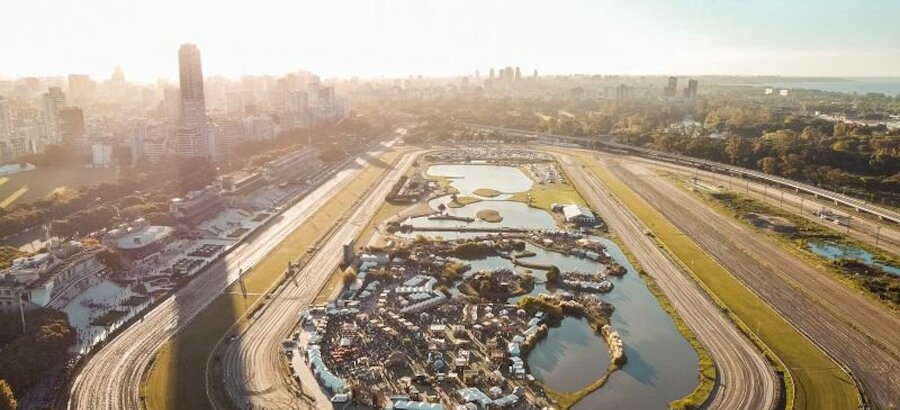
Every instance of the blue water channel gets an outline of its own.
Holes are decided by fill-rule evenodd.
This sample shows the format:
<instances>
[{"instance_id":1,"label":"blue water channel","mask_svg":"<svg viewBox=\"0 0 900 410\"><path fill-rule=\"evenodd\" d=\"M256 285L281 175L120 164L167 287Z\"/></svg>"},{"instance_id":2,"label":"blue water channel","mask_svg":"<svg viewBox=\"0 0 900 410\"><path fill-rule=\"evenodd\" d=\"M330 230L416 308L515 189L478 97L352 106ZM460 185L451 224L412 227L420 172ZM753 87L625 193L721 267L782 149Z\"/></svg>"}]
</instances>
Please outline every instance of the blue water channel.
<instances>
[{"instance_id":1,"label":"blue water channel","mask_svg":"<svg viewBox=\"0 0 900 410\"><path fill-rule=\"evenodd\" d=\"M616 307L610 322L621 335L625 343L628 361L622 369L613 373L605 385L575 405L576 409L614 408L619 409L666 409L670 401L687 396L698 384L698 358L696 353L652 294L617 245L607 238L592 237L604 245L611 257L627 268L628 273L621 278L609 277L615 286L612 292L599 296ZM609 362L608 351L604 341L592 331L583 319L567 318L529 353L527 360L533 375L559 391L574 391L588 385L604 374ZM518 202L491 200L451 210L466 216L474 215L480 205L500 211L504 219L498 226L543 229L557 229L553 217L543 210L530 208ZM490 185L483 180L504 174L503 180L511 179L510 173L516 172L527 179L517 168L480 165L453 165L450 172L459 177L452 182L462 192L460 181L470 190L487 187L506 192L517 192ZM526 249L537 254L528 261L559 266L562 271L576 270L586 272L604 271L604 265L588 260L550 251L528 244ZM508 268L522 273L526 270L501 257L491 257L468 262L474 271L485 269ZM531 294L550 293L543 284L545 272L536 269L533 273L538 282ZM472 233L436 232L432 235L449 239L478 236ZM419 227L449 221L430 221L421 217L405 221ZM432 168L449 166L439 165L428 169L431 175L440 175ZM439 203L440 198L431 202L434 207ZM506 168L499 172L489 168ZM480 222L473 222L467 226L475 226ZM462 224L454 221L451 226Z\"/></svg>"},{"instance_id":2,"label":"blue water channel","mask_svg":"<svg viewBox=\"0 0 900 410\"><path fill-rule=\"evenodd\" d=\"M866 264L877 267L890 274L900 276L900 267L890 265L877 261L874 255L862 249L855 247L836 243L834 242L827 241L823 242L809 242L807 245L810 250L816 254L826 258L830 260L834 260L843 258L859 260Z\"/></svg>"}]
</instances>

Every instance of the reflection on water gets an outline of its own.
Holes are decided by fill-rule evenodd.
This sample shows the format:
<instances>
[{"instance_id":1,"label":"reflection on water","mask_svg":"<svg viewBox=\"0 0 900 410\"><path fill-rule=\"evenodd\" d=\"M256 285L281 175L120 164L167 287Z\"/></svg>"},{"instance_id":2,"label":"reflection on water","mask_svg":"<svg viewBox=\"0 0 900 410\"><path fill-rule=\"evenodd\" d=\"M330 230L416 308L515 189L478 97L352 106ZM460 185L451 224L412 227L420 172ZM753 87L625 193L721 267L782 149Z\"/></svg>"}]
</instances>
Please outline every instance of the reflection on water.
<instances>
[{"instance_id":1,"label":"reflection on water","mask_svg":"<svg viewBox=\"0 0 900 410\"><path fill-rule=\"evenodd\" d=\"M545 380L553 388L559 391L575 391L588 385L605 374L610 361L607 347L603 339L596 335L586 319L568 317L563 320L559 327L551 329L546 338L537 344L533 350L529 353L527 361L532 374L540 380Z\"/></svg>"},{"instance_id":2,"label":"reflection on water","mask_svg":"<svg viewBox=\"0 0 900 410\"><path fill-rule=\"evenodd\" d=\"M428 168L427 173L432 176L452 177L451 186L460 191L460 196L476 196L473 191L480 188L487 188L506 193L524 192L531 189L533 182L517 168L508 166L484 165L467 165L452 164L448 165L434 165Z\"/></svg>"},{"instance_id":3,"label":"reflection on water","mask_svg":"<svg viewBox=\"0 0 900 410\"><path fill-rule=\"evenodd\" d=\"M860 260L865 263L879 268L890 274L900 276L900 267L893 266L878 262L872 254L862 249L856 247L830 242L809 242L808 247L811 251L830 260L834 260L843 258Z\"/></svg>"},{"instance_id":4,"label":"reflection on water","mask_svg":"<svg viewBox=\"0 0 900 410\"><path fill-rule=\"evenodd\" d=\"M624 408L642 409L667 408L669 402L688 395L698 383L698 356L679 331L617 245L606 238L592 237L604 245L611 257L626 268L628 273L622 277L609 277L615 286L612 292L599 296L616 306L610 322L624 339L628 361L622 369L612 374L605 385L576 404L575 409ZM602 338L593 333L585 320L570 318L564 320L559 328L552 328L546 339L535 346L527 360L533 374L553 387L563 391L574 391L589 384L604 374L609 360L607 348ZM521 203L506 201L483 201L460 208L447 210L451 215L474 216L478 209L489 208L500 211L504 219L499 225L478 221L469 224L451 221L430 221L425 218L417 218L404 222L419 226L496 226L538 229L558 229L552 216L543 210L530 208ZM490 188L508 192L513 190L488 182L496 176L489 168L516 168L476 165L432 166L428 171L433 175L443 175L432 170L437 167L453 167L439 172L466 177L453 182L467 181L464 189ZM526 249L537 254L528 261L559 266L562 271L576 270L586 272L602 271L605 266L592 261L550 251L528 244ZM526 270L501 257L490 257L485 259L464 261L474 270L508 268L522 273ZM431 236L439 236L445 239L468 238L485 234L449 232L433 232ZM538 282L531 294L549 293L544 284L545 272L536 269L533 273ZM434 207L449 198L437 198L430 203Z\"/></svg>"}]
</instances>

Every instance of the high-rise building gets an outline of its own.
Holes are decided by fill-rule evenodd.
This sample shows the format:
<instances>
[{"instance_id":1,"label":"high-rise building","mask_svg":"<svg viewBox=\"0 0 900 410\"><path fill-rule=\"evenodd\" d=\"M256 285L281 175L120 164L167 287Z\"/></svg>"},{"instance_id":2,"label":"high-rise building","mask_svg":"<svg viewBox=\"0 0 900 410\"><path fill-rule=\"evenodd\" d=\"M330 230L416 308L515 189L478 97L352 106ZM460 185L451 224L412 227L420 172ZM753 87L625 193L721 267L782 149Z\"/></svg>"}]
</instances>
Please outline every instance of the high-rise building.
<instances>
[{"instance_id":1,"label":"high-rise building","mask_svg":"<svg viewBox=\"0 0 900 410\"><path fill-rule=\"evenodd\" d=\"M213 145L210 140L211 134L207 127L207 121L201 58L199 50L194 44L183 44L179 51L179 67L181 112L178 137L177 154L182 157L214 159Z\"/></svg>"},{"instance_id":2,"label":"high-rise building","mask_svg":"<svg viewBox=\"0 0 900 410\"><path fill-rule=\"evenodd\" d=\"M534 69L533 74L533 78L537 78L538 76L538 70L536 69Z\"/></svg>"},{"instance_id":3,"label":"high-rise building","mask_svg":"<svg viewBox=\"0 0 900 410\"><path fill-rule=\"evenodd\" d=\"M11 117L11 113L8 101L4 97L0 96L0 140L3 140L11 136L13 129L13 125Z\"/></svg>"},{"instance_id":4,"label":"high-rise building","mask_svg":"<svg viewBox=\"0 0 900 410\"><path fill-rule=\"evenodd\" d=\"M489 79L492 80L495 78L495 69L493 68L492 67L489 71Z\"/></svg>"},{"instance_id":5,"label":"high-rise building","mask_svg":"<svg viewBox=\"0 0 900 410\"><path fill-rule=\"evenodd\" d=\"M110 89L115 97L120 97L124 94L125 88L125 77L123 69L120 66L116 66L110 78Z\"/></svg>"},{"instance_id":6,"label":"high-rise building","mask_svg":"<svg viewBox=\"0 0 900 410\"><path fill-rule=\"evenodd\" d=\"M683 94L684 98L691 99L695 98L697 94L698 86L698 81L694 79L690 79L688 82L688 86L683 90Z\"/></svg>"},{"instance_id":7,"label":"high-rise building","mask_svg":"<svg viewBox=\"0 0 900 410\"><path fill-rule=\"evenodd\" d=\"M520 67L515 67L515 72L514 77L516 81L521 80L521 72Z\"/></svg>"},{"instance_id":8,"label":"high-rise building","mask_svg":"<svg viewBox=\"0 0 900 410\"><path fill-rule=\"evenodd\" d=\"M68 96L72 104L83 106L93 96L94 84L88 75L80 74L70 74L68 77L68 89L69 91Z\"/></svg>"},{"instance_id":9,"label":"high-rise building","mask_svg":"<svg viewBox=\"0 0 900 410\"><path fill-rule=\"evenodd\" d=\"M667 86L664 91L664 95L667 97L675 97L677 92L677 81L678 81L677 77L671 76L668 80Z\"/></svg>"},{"instance_id":10,"label":"high-rise building","mask_svg":"<svg viewBox=\"0 0 900 410\"><path fill-rule=\"evenodd\" d=\"M42 95L42 102L44 133L47 144L56 144L61 142L59 115L59 111L66 106L66 97L60 87L50 87L47 92Z\"/></svg>"},{"instance_id":11,"label":"high-rise building","mask_svg":"<svg viewBox=\"0 0 900 410\"><path fill-rule=\"evenodd\" d=\"M78 107L65 107L59 110L59 122L61 142L68 144L73 142L84 137L85 131L84 118L82 109Z\"/></svg>"}]
</instances>

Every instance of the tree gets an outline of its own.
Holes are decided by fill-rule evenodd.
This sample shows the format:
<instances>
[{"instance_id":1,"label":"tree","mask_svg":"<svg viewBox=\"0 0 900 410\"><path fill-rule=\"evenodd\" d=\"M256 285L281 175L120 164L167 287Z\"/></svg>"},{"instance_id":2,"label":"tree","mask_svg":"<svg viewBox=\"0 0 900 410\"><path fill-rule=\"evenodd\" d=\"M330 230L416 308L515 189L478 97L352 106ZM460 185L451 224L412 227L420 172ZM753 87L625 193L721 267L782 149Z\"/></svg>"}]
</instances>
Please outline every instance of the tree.
<instances>
[{"instance_id":1,"label":"tree","mask_svg":"<svg viewBox=\"0 0 900 410\"><path fill-rule=\"evenodd\" d=\"M738 165L743 164L750 153L751 149L751 144L744 138L737 136L731 136L727 138L726 143L725 150L731 163Z\"/></svg>"},{"instance_id":2,"label":"tree","mask_svg":"<svg viewBox=\"0 0 900 410\"><path fill-rule=\"evenodd\" d=\"M765 157L760 159L758 163L759 168L764 172L768 174L775 174L777 171L777 162L776 158L772 157Z\"/></svg>"},{"instance_id":3,"label":"tree","mask_svg":"<svg viewBox=\"0 0 900 410\"><path fill-rule=\"evenodd\" d=\"M15 410L17 407L17 402L9 385L4 379L0 379L0 410Z\"/></svg>"},{"instance_id":4,"label":"tree","mask_svg":"<svg viewBox=\"0 0 900 410\"><path fill-rule=\"evenodd\" d=\"M561 282L562 278L561 277L561 273L558 267L553 266L546 272L546 279L547 283L553 285L557 285Z\"/></svg>"}]
</instances>

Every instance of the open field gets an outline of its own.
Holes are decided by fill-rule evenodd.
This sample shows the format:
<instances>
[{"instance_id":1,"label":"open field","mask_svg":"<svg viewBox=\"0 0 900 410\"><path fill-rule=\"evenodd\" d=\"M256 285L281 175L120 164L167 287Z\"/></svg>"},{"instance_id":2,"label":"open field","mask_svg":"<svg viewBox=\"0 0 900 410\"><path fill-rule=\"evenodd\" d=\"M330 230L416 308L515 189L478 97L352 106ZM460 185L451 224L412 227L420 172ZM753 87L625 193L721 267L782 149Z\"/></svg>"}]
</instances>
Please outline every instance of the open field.
<instances>
[{"instance_id":1,"label":"open field","mask_svg":"<svg viewBox=\"0 0 900 410\"><path fill-rule=\"evenodd\" d=\"M605 168L590 160L588 154L580 154L582 161L589 164L590 171L607 185L611 191L648 226L656 238L661 242L684 264L689 267L692 272L713 295L723 303L747 332L760 339L788 369L793 383L795 408L853 408L859 403L852 379L826 355L782 318L779 314L761 300L697 245L686 237L661 214L651 208L634 192Z\"/></svg>"},{"instance_id":2,"label":"open field","mask_svg":"<svg viewBox=\"0 0 900 410\"><path fill-rule=\"evenodd\" d=\"M144 386L144 394L149 408L207 408L209 404L205 392L205 371L206 363L217 341L235 325L241 328L247 325L246 314L266 291L282 278L288 262L295 261L324 235L351 207L362 193L384 173L387 169L369 166L305 222L244 276L247 298L242 297L240 286L236 283L219 296L186 327L167 343L157 356L153 369ZM402 151L390 151L380 158L386 163L393 163Z\"/></svg>"},{"instance_id":3,"label":"open field","mask_svg":"<svg viewBox=\"0 0 900 410\"><path fill-rule=\"evenodd\" d=\"M542 209L552 213L552 204L556 203L565 204L573 203L584 206L586 204L579 193L571 184L565 183L555 183L551 184L535 184L529 191L516 193L509 200L522 202L532 207Z\"/></svg>"},{"instance_id":4,"label":"open field","mask_svg":"<svg viewBox=\"0 0 900 410\"><path fill-rule=\"evenodd\" d=\"M64 169L38 169L5 176L6 182L0 183L0 207L4 208L17 203L29 202L43 198L54 191L62 187L78 189L87 182L91 184L98 184L106 182L114 182L116 178L116 170L112 168L98 168L94 169L84 168Z\"/></svg>"}]
</instances>

